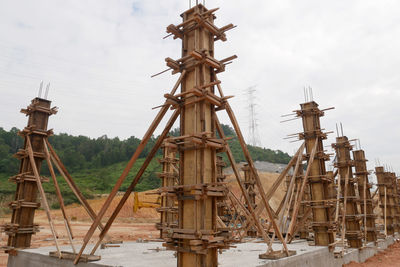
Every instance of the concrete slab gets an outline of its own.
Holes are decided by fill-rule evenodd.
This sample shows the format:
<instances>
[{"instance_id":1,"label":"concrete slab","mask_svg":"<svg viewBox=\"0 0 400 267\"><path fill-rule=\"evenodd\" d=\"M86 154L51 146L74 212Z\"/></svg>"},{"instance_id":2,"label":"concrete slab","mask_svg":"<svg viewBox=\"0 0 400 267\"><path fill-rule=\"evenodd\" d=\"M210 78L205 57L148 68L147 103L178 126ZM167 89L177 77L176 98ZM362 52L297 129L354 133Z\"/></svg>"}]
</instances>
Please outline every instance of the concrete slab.
<instances>
[{"instance_id":1,"label":"concrete slab","mask_svg":"<svg viewBox=\"0 0 400 267\"><path fill-rule=\"evenodd\" d=\"M340 266L351 261L359 262L363 262L368 258L376 254L378 250L383 249L394 242L394 238L390 237L385 240L380 240L378 243L379 248L374 247L374 244L370 244L365 248L361 250L353 249L346 252L343 258L335 258L332 252L331 254L327 247L309 246L305 241L296 241L288 245L289 250L294 250L298 253L293 256L276 260L263 260L258 258L258 255L265 252L267 246L263 243L252 242L236 244L236 247L226 251L219 255L219 267L253 266L262 267L281 267L285 266L298 267L308 266L315 267L319 266L330 267ZM10 256L8 262L8 267L21 267L25 266L36 267L51 267L55 266L64 267L117 267L158 266L172 267L176 266L176 260L174 251L165 251L161 242L151 242L145 243L127 242L118 247L114 247L98 250L97 255L101 255L101 260L95 262L74 264L69 260L62 260L48 256L50 251L54 251L55 247L46 247L35 249L28 249L19 251L17 256ZM273 243L273 249L278 251L282 247L279 243ZM61 247L65 251L71 251L69 247ZM90 245L86 251L90 251Z\"/></svg>"}]
</instances>

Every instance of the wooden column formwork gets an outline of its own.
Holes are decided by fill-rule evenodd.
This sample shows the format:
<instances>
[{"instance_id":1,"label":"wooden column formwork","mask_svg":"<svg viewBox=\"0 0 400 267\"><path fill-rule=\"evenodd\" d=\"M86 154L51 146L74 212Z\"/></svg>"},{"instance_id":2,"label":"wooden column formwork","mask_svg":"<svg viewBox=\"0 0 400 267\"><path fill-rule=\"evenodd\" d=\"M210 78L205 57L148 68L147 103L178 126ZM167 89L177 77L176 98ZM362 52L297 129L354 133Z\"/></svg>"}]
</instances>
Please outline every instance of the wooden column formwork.
<instances>
[{"instance_id":1,"label":"wooden column formwork","mask_svg":"<svg viewBox=\"0 0 400 267\"><path fill-rule=\"evenodd\" d=\"M141 142L101 208L95 220L86 234L79 252L75 258L74 263L78 263L81 256L128 174L167 112L170 108L174 111L156 142L102 230L96 243L92 249L91 256L95 253L115 219L179 116L181 136L170 138L171 143L175 144L179 153L179 186L160 188L158 192L176 195L178 202L178 213L179 219L178 228L170 229L163 246L177 251L178 266L217 266L217 249L229 248L230 238L218 229L217 202L229 195L234 198L224 183L217 182L217 164L216 153L226 152L246 204L250 202L234 158L216 112L225 109L238 137L241 148L254 176L269 221L282 244L284 250L275 252L274 255L289 256L295 253L288 250L286 243L278 227L243 137L235 115L227 100L233 96L225 96L217 76L237 56L233 56L220 60L214 59L214 42L218 40L226 41L225 32L233 28L233 23L217 29L214 23L216 9L208 10L200 3L182 14L183 22L178 25L169 25L166 30L173 39L182 39L182 58L175 60L166 57L166 64L172 70L172 74L180 73L180 76L170 93L164 95L166 100L145 134ZM272 244L256 213L251 207L248 213L244 211L252 224L254 224L268 246L267 253L273 253ZM182 92L176 93L180 85ZM239 206L243 204L236 201Z\"/></svg>"},{"instance_id":2,"label":"wooden column formwork","mask_svg":"<svg viewBox=\"0 0 400 267\"><path fill-rule=\"evenodd\" d=\"M356 193L355 186L356 188L357 178L354 178L352 169L354 165L354 162L351 158L350 151L352 150L352 146L346 136L341 136L336 138L336 143L332 144L332 146L336 152L336 159L335 166L338 170L341 180L341 199L343 202L343 210L345 210L345 214L341 214L341 216L345 216L345 225L341 225L345 228L345 235L350 248L358 248L362 247L362 235L360 225L361 216L357 205L360 200Z\"/></svg>"},{"instance_id":3,"label":"wooden column formwork","mask_svg":"<svg viewBox=\"0 0 400 267\"><path fill-rule=\"evenodd\" d=\"M34 223L35 210L40 207L40 202L37 198L38 193L37 180L27 151L32 148L35 164L38 172L40 173L42 163L46 158L44 140L53 133L47 130L49 116L57 113L57 108L51 108L51 101L37 97L32 100L30 105L25 109L20 110L29 117L27 126L19 134L25 139L24 148L19 150L15 155L21 162L18 176L17 175L9 179L17 184L16 192L13 200L9 205L12 210L11 223L3 226L3 229L9 237L7 244L8 247L17 248L30 248L32 235L39 231L38 225ZM49 182L48 178L40 176L41 182Z\"/></svg>"},{"instance_id":4,"label":"wooden column formwork","mask_svg":"<svg viewBox=\"0 0 400 267\"><path fill-rule=\"evenodd\" d=\"M375 225L375 220L376 216L374 213L374 202L371 196L370 188L372 188L372 184L370 183L368 178L369 172L367 169L365 154L364 150L354 150L353 153L353 157L355 168L355 174L357 178L358 188L360 199L360 212L363 216L362 224L367 235L364 239L368 242L375 242L377 239L377 231Z\"/></svg>"},{"instance_id":5,"label":"wooden column formwork","mask_svg":"<svg viewBox=\"0 0 400 267\"><path fill-rule=\"evenodd\" d=\"M162 143L162 148L163 158L159 160L162 166L162 172L157 175L162 181L161 186L166 188L175 186L179 184L179 168L178 164L179 160L176 156L177 150L177 146L167 139ZM161 200L161 204L160 208L155 209L160 213L160 223L156 223L156 227L160 232L160 238L164 238L166 236L169 229L178 227L178 209L176 201L176 196L169 194L160 194Z\"/></svg>"},{"instance_id":6,"label":"wooden column formwork","mask_svg":"<svg viewBox=\"0 0 400 267\"><path fill-rule=\"evenodd\" d=\"M398 220L399 228L397 230L400 235L400 216L399 218L400 214L400 179L398 178L397 177L395 173L394 174L394 178L396 182L396 186L397 190L396 194L397 196L397 200L396 204L399 206L397 206L398 208L398 213L397 211L398 218L397 216Z\"/></svg>"},{"instance_id":7,"label":"wooden column formwork","mask_svg":"<svg viewBox=\"0 0 400 267\"><path fill-rule=\"evenodd\" d=\"M228 199L219 199L221 200L217 202L217 214L219 218L224 224L224 225L229 227L229 223L232 219L232 207L227 200ZM217 170L217 182L220 183L225 183L226 176L223 171L224 167L226 167L226 163L224 161L222 156L218 155L217 156L217 160L216 164Z\"/></svg>"},{"instance_id":8,"label":"wooden column formwork","mask_svg":"<svg viewBox=\"0 0 400 267\"><path fill-rule=\"evenodd\" d=\"M255 208L256 210L256 201L255 182L254 177L248 164L245 164L242 168L242 170L244 174L244 184L249 197L250 202L254 210ZM248 230L246 234L250 237L257 237L257 229L253 226L248 229Z\"/></svg>"},{"instance_id":9,"label":"wooden column formwork","mask_svg":"<svg viewBox=\"0 0 400 267\"><path fill-rule=\"evenodd\" d=\"M335 180L335 173L332 171L327 171L326 173L328 178L333 182L328 184L328 199L336 199L337 197L338 192L337 187ZM329 212L331 218L334 218L335 216L336 207L335 206L331 206Z\"/></svg>"},{"instance_id":10,"label":"wooden column formwork","mask_svg":"<svg viewBox=\"0 0 400 267\"><path fill-rule=\"evenodd\" d=\"M377 182L379 193L380 203L380 207L382 211L382 218L384 221L385 233L388 235L394 235L395 231L394 230L394 218L395 214L394 205L395 205L393 195L392 181L385 171L384 167L380 166L375 168L375 173L377 178L378 184Z\"/></svg>"},{"instance_id":11,"label":"wooden column formwork","mask_svg":"<svg viewBox=\"0 0 400 267\"><path fill-rule=\"evenodd\" d=\"M217 167L217 182L222 183L224 183L226 178L226 175L224 175L223 170L223 169L226 165L224 161L223 160L222 156L217 156L216 169ZM218 201L217 204L217 214L224 223L226 223L229 219L227 215L228 215L226 201Z\"/></svg>"},{"instance_id":12,"label":"wooden column formwork","mask_svg":"<svg viewBox=\"0 0 400 267\"><path fill-rule=\"evenodd\" d=\"M310 213L306 212L308 207L310 199L311 201L310 192L310 187L308 183L307 183L304 189L303 199L301 201L296 221L300 223L297 231L300 239L309 239L309 229L311 218ZM298 168L296 176L295 175L295 180L293 192L294 196L296 196L300 193L301 185L303 181L304 177L304 171L303 166L301 163ZM289 221L293 220L292 216L295 202L293 200L290 205L288 216ZM293 175L286 175L286 188L289 189L290 181ZM308 218L302 218L306 216Z\"/></svg>"},{"instance_id":13,"label":"wooden column formwork","mask_svg":"<svg viewBox=\"0 0 400 267\"><path fill-rule=\"evenodd\" d=\"M398 233L400 233L400 211L399 198L400 200L399 193L397 183L397 178L395 173L393 172L389 172L389 173L391 180L393 189L394 207L394 231Z\"/></svg>"},{"instance_id":14,"label":"wooden column formwork","mask_svg":"<svg viewBox=\"0 0 400 267\"><path fill-rule=\"evenodd\" d=\"M320 110L317 103L313 101L301 104L301 110L296 111L298 116L302 118L304 132L299 134L299 138L305 140L306 154L307 161L311 163L308 181L310 183L311 197L310 203L312 210L312 214L313 218L311 224L314 233L315 245L328 246L334 242L334 238L332 232L333 222L330 217L329 210L330 208L328 196L328 184L332 182L326 174L325 160L329 160L329 156L324 153L323 140L327 138L327 134L322 132L322 129L320 123L320 117L324 116L324 111ZM316 148L314 160L310 158L312 151L315 146Z\"/></svg>"},{"instance_id":15,"label":"wooden column formwork","mask_svg":"<svg viewBox=\"0 0 400 267\"><path fill-rule=\"evenodd\" d=\"M173 235L167 242L167 247L176 249L178 253L178 266L218 266L217 249L226 247L224 236L218 236L217 227L217 199L226 197L227 192L226 188L217 182L216 150L223 148L222 143L217 141L216 134L214 115L215 109L215 101L206 96L214 95L214 86L209 84L215 82L214 67L220 68L219 62L214 60L214 42L217 38L214 23L215 15L207 10L203 5L198 5L181 14L183 21L179 36L182 40L182 65L176 65L176 61L167 59L167 65L180 71L187 70L186 74L181 83L181 93L184 97L181 109L180 126L181 136L175 138L180 155L180 185L174 188L178 199L179 219L179 225L177 229L173 229ZM175 26L171 25L166 30L177 34ZM200 92L195 92L196 88Z\"/></svg>"}]
</instances>

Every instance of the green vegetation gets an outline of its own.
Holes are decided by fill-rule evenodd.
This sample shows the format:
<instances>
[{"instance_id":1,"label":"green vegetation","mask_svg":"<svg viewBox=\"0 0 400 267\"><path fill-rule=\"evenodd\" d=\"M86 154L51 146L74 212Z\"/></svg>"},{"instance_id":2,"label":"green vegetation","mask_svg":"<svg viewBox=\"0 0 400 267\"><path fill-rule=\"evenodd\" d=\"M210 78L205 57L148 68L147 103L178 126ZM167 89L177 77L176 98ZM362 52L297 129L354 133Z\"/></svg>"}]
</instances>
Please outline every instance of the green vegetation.
<instances>
[{"instance_id":1,"label":"green vegetation","mask_svg":"<svg viewBox=\"0 0 400 267\"><path fill-rule=\"evenodd\" d=\"M91 198L97 194L104 194L109 193L123 171L128 161L140 143L140 139L133 136L125 140L103 136L95 139L83 136L73 136L62 133L50 137L50 141L59 156L73 177L76 183L87 198ZM0 127L0 201L13 195L15 191L15 185L9 182L7 178L18 173L19 161L11 156L23 146L23 139L16 134L20 131L16 128L7 131ZM248 146L251 155L255 161L267 161L275 163L289 163L290 155L279 150L274 150L258 147ZM135 191L143 191L159 187L160 183L157 173L161 171L157 158L161 157L160 151L149 166L136 187ZM150 151L157 138L152 137L120 189L122 191L126 190ZM244 160L240 145L231 126L223 125L224 131L227 137L232 137L229 143L237 163ZM77 201L64 179L59 174L57 178L60 185L66 205ZM44 184L46 192L54 197L54 187L51 182ZM50 176L45 163L41 173L46 176ZM175 129L169 133L173 136L179 135L179 129ZM57 208L57 204L53 204L53 208ZM224 157L226 163L228 158Z\"/></svg>"}]
</instances>

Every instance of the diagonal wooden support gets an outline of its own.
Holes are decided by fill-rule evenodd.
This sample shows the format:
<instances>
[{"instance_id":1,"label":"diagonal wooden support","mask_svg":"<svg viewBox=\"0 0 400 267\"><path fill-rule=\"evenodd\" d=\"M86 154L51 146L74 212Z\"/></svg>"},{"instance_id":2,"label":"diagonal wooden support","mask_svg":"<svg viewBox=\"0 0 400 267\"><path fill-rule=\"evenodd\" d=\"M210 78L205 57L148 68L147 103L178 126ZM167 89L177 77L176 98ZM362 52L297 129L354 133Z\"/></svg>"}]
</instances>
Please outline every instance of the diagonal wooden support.
<instances>
[{"instance_id":1,"label":"diagonal wooden support","mask_svg":"<svg viewBox=\"0 0 400 267\"><path fill-rule=\"evenodd\" d=\"M269 188L266 194L266 197L268 201L270 200L282 182L292 166L295 166L295 162L299 159L297 158L302 156L303 151L301 151L302 146L300 146L300 147L293 157L289 162L285 169L282 172L275 181L273 185ZM260 201L257 205L256 211L256 215L259 216L263 211L265 206ZM285 194L284 198L275 213L278 216L281 211L283 207L285 197L287 196ZM268 232L272 226L273 225L270 225L267 231Z\"/></svg>"},{"instance_id":2,"label":"diagonal wooden support","mask_svg":"<svg viewBox=\"0 0 400 267\"><path fill-rule=\"evenodd\" d=\"M93 234L96 228L99 224L104 215L118 191L123 182L126 178L137 159L144 149L147 143L151 137L161 121L167 112L171 104L166 102L161 108L159 112L147 131L141 141L138 147L125 168L109 195L98 214L95 221L93 223L84 238L84 242L75 260L74 259L74 264L77 264L86 246ZM186 73L186 70L183 70L178 80L172 90L170 95L174 95L180 84L181 84L182 80Z\"/></svg>"},{"instance_id":3,"label":"diagonal wooden support","mask_svg":"<svg viewBox=\"0 0 400 267\"><path fill-rule=\"evenodd\" d=\"M249 153L242 134L238 124L235 116L228 102L225 103L225 108L236 132L244 154L246 159L253 174L256 182L257 187L262 198L270 221L272 223L274 230L277 234L278 238L280 239L283 244L284 249L288 257L289 255L289 251L282 235L276 223L270 207L265 194L264 188L263 188L259 177ZM242 195L247 197L246 201L250 209L251 206L251 213L255 213L254 212L249 201L248 203L248 197L247 192ZM217 85L222 98L224 97L220 84ZM217 119L217 126L220 133L219 127L221 127ZM258 221L257 216L254 215L256 220ZM232 167L235 166L233 161ZM233 154L232 157L233 159ZM239 172L238 173L240 176ZM241 184L241 179L240 182Z\"/></svg>"},{"instance_id":4,"label":"diagonal wooden support","mask_svg":"<svg viewBox=\"0 0 400 267\"><path fill-rule=\"evenodd\" d=\"M145 161L138 172L125 193L124 194L111 216L108 220L104 228L99 235L99 239L89 255L94 255L95 252L103 239L112 225L112 224L134 189L138 182L157 152L160 147L161 147L162 143L170 131L174 123L180 114L180 110L178 108L173 114L162 133L159 137L157 141L148 155Z\"/></svg>"},{"instance_id":5,"label":"diagonal wooden support","mask_svg":"<svg viewBox=\"0 0 400 267\"><path fill-rule=\"evenodd\" d=\"M256 184L264 204L267 214L275 232L282 243L285 251L288 257L290 255L285 241L277 225L273 214L270 206L267 199L266 200L266 195L260 179L256 170L253 162L251 158L240 129L235 116L228 102L224 105L236 132L244 154L246 159L253 174L256 182Z\"/></svg>"},{"instance_id":6,"label":"diagonal wooden support","mask_svg":"<svg viewBox=\"0 0 400 267\"><path fill-rule=\"evenodd\" d=\"M44 150L47 164L54 184L56 193L60 206L62 213L65 226L70 243L72 249L74 253L76 253L75 248L73 244L73 236L71 226L66 214L65 209L64 201L56 177L53 166L51 162L50 153L49 153L47 145L45 139L43 139Z\"/></svg>"},{"instance_id":7,"label":"diagonal wooden support","mask_svg":"<svg viewBox=\"0 0 400 267\"><path fill-rule=\"evenodd\" d=\"M30 138L29 135L26 139L27 145L27 149L31 166L31 167L36 178L36 181L39 192L40 193L43 204L49 223L51 230L55 243L59 258L61 258L61 255L57 239L57 236L53 221L51 217L50 210L44 190L41 182L41 178L38 171L34 157L33 150L31 144Z\"/></svg>"},{"instance_id":8,"label":"diagonal wooden support","mask_svg":"<svg viewBox=\"0 0 400 267\"><path fill-rule=\"evenodd\" d=\"M343 207L342 220L341 225L342 223L341 236L342 246L343 252L345 249L345 240L346 224L345 222L346 220L347 199L347 195L349 179L350 169L351 167L349 166L345 177L344 190L343 195L344 193Z\"/></svg>"},{"instance_id":9,"label":"diagonal wooden support","mask_svg":"<svg viewBox=\"0 0 400 267\"><path fill-rule=\"evenodd\" d=\"M272 240L270 240L267 234L261 225L258 218L255 214L253 207L251 204L247 191L246 191L239 171L236 165L236 163L230 148L226 143L226 152L234 173L239 186L243 196L245 199L247 206L248 204L248 209L260 234L262 235L265 242L267 243L269 248L272 248ZM218 118L214 112L216 127L217 131L221 138L225 140L226 138L221 125L219 122Z\"/></svg>"},{"instance_id":10,"label":"diagonal wooden support","mask_svg":"<svg viewBox=\"0 0 400 267\"><path fill-rule=\"evenodd\" d=\"M297 158L296 164L290 182L289 189L288 187L288 191L291 194L287 194L283 207L283 211L279 220L280 224L281 222L281 230L286 224L287 220L289 216L290 207L293 200L295 185L296 176L298 175L298 171L300 166L301 166L303 152L305 147L305 143L303 143L299 150L300 152L298 157ZM294 218L292 214L292 221L297 219L297 214ZM296 191L300 193L300 190ZM289 207L287 206L289 203Z\"/></svg>"},{"instance_id":11,"label":"diagonal wooden support","mask_svg":"<svg viewBox=\"0 0 400 267\"><path fill-rule=\"evenodd\" d=\"M91 219L94 221L96 217L96 213L94 211L91 207L89 203L83 195L67 170L53 148L50 143L47 139L45 139L47 147L50 149L50 156L51 160L54 164L61 175L65 180L72 191L86 211ZM100 231L101 230L103 229L103 225L101 224L100 223L98 227Z\"/></svg>"},{"instance_id":12,"label":"diagonal wooden support","mask_svg":"<svg viewBox=\"0 0 400 267\"><path fill-rule=\"evenodd\" d=\"M318 146L318 142L315 142L315 144L311 152L306 172L303 180L301 185L300 192L297 199L293 209L292 220L289 226L289 231L284 239L288 240L289 236L292 236L294 232L294 228L296 223L296 220L298 213L304 193L307 182L311 169L311 167L315 157L317 148Z\"/></svg>"}]
</instances>

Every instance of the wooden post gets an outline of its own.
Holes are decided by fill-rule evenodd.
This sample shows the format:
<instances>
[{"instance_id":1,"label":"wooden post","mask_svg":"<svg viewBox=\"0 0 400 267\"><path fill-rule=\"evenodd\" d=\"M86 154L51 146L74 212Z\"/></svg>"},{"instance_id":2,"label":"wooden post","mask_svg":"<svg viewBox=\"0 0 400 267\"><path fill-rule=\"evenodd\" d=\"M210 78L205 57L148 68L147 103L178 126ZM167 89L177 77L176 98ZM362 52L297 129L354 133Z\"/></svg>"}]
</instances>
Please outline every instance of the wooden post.
<instances>
[{"instance_id":1,"label":"wooden post","mask_svg":"<svg viewBox=\"0 0 400 267\"><path fill-rule=\"evenodd\" d=\"M369 182L368 176L369 174L366 164L365 152L362 150L357 150L353 152L353 157L355 165L355 174L357 177L359 195L363 196L363 200L364 201L360 202L361 206L361 210L364 214L364 218L363 223L366 234L365 238L367 242L375 242L377 239L375 224L374 204L371 194L370 189L372 186Z\"/></svg>"},{"instance_id":2,"label":"wooden post","mask_svg":"<svg viewBox=\"0 0 400 267\"><path fill-rule=\"evenodd\" d=\"M357 204L359 200L356 194L355 188L356 178L353 177L352 167L354 166L354 161L351 159L350 152L352 148L346 136L341 136L336 138L336 143L331 145L336 151L337 162L335 162L335 166L338 170L340 175L343 177L348 176L347 178L348 182L345 188L344 198L348 200L344 204L346 207L346 213L341 216L345 216L345 228L343 224L342 226L346 231L345 236L351 248L358 248L362 247L362 237L360 225L360 221L362 218L359 213Z\"/></svg>"},{"instance_id":3,"label":"wooden post","mask_svg":"<svg viewBox=\"0 0 400 267\"><path fill-rule=\"evenodd\" d=\"M242 168L242 170L244 174L244 184L248 194L249 195L250 205L252 205L253 209L256 209L256 196L255 187L254 189L255 183L254 178L247 163ZM251 237L255 237L257 236L257 232L256 228L252 227L250 227L247 232L247 236Z\"/></svg>"},{"instance_id":4,"label":"wooden post","mask_svg":"<svg viewBox=\"0 0 400 267\"><path fill-rule=\"evenodd\" d=\"M45 158L44 149L44 144L43 140L51 134L51 131L47 131L48 120L49 116L57 112L57 108L50 108L51 101L39 98L35 98L27 108L20 111L29 117L27 127L19 133L25 138L24 149L19 150L15 156L21 161L19 174L11 178L17 185L16 192L13 201L9 204L12 209L11 223L2 226L9 237L7 245L14 248L28 248L31 244L31 235L39 231L38 226L34 224L34 220L35 210L40 207L40 202L37 200L38 186L34 168L32 164L34 162L39 176L42 162ZM31 163L28 153L28 145L30 141L32 150L33 160ZM40 176L40 182L47 182L47 178Z\"/></svg>"},{"instance_id":5,"label":"wooden post","mask_svg":"<svg viewBox=\"0 0 400 267\"><path fill-rule=\"evenodd\" d=\"M400 200L399 192L397 184L397 180L396 175L394 172L389 172L390 179L392 184L393 192L393 204L394 224L394 231L398 233L400 233L400 205L399 198Z\"/></svg>"},{"instance_id":6,"label":"wooden post","mask_svg":"<svg viewBox=\"0 0 400 267\"><path fill-rule=\"evenodd\" d=\"M187 186L202 185L216 183L216 151L210 147L205 147L200 149L181 150L180 155L180 185ZM216 229L216 198L211 197L205 198L199 201L190 196L191 194L185 192L178 199L179 215L179 228L196 233L203 231L213 233ZM189 135L199 135L201 136L215 138L215 124L212 118L212 113L214 109L214 105L207 101L200 101L190 105L188 103L199 98L193 95L188 95L185 99L185 105L182 109L180 124L181 136ZM191 266L218 266L217 248L204 247L201 237L199 240L182 239L178 245L178 267ZM214 35L206 28L200 24L192 30L184 32L182 43L182 58L189 56L194 52L203 52L206 56L214 57ZM182 82L181 91L183 93L187 92L193 88L202 87L207 84L213 82L213 77L211 69L205 63L196 65L192 68L187 70L186 76ZM183 23L200 16L208 11L203 5L198 5L182 13ZM203 19L212 26L214 23L214 15L210 14ZM195 250L195 247L200 245L201 249L198 254ZM203 88L208 92L213 93L213 88ZM190 245L196 241L196 246ZM204 134L207 132L211 134Z\"/></svg>"},{"instance_id":7,"label":"wooden post","mask_svg":"<svg viewBox=\"0 0 400 267\"><path fill-rule=\"evenodd\" d=\"M313 219L311 223L314 232L315 240L315 245L326 246L334 242L334 238L330 229L332 226L332 221L329 212L329 206L320 205L322 202L328 199L328 185L330 182L326 174L325 161L330 158L324 153L323 140L326 139L326 134L321 131L320 118L325 113L319 109L316 102L313 101L301 104L301 110L297 110L297 115L302 118L304 133L300 133L300 139L304 139L306 144L306 149L308 161L312 160L309 155L315 145L317 148L317 152L310 167L310 174L309 181L311 189L311 206L313 215Z\"/></svg>"},{"instance_id":8,"label":"wooden post","mask_svg":"<svg viewBox=\"0 0 400 267\"><path fill-rule=\"evenodd\" d=\"M381 204L380 206L382 210L383 214L383 218L385 223L385 235L394 235L394 215L392 207L394 203L392 197L392 183L390 178L387 172L386 173L384 167L379 166L375 168L375 173L377 178L379 191L379 195Z\"/></svg>"},{"instance_id":9,"label":"wooden post","mask_svg":"<svg viewBox=\"0 0 400 267\"><path fill-rule=\"evenodd\" d=\"M163 158L159 160L162 165L162 173L157 175L162 179L162 187L172 187L178 185L179 173L178 160L176 157L177 147L174 143L169 142L167 137L162 146ZM160 214L160 223L156 224L156 228L160 230L160 238L164 238L170 228L174 228L178 227L178 209L176 204L175 206L176 199L173 195L160 193L161 201L161 207L156 209Z\"/></svg>"}]
</instances>

